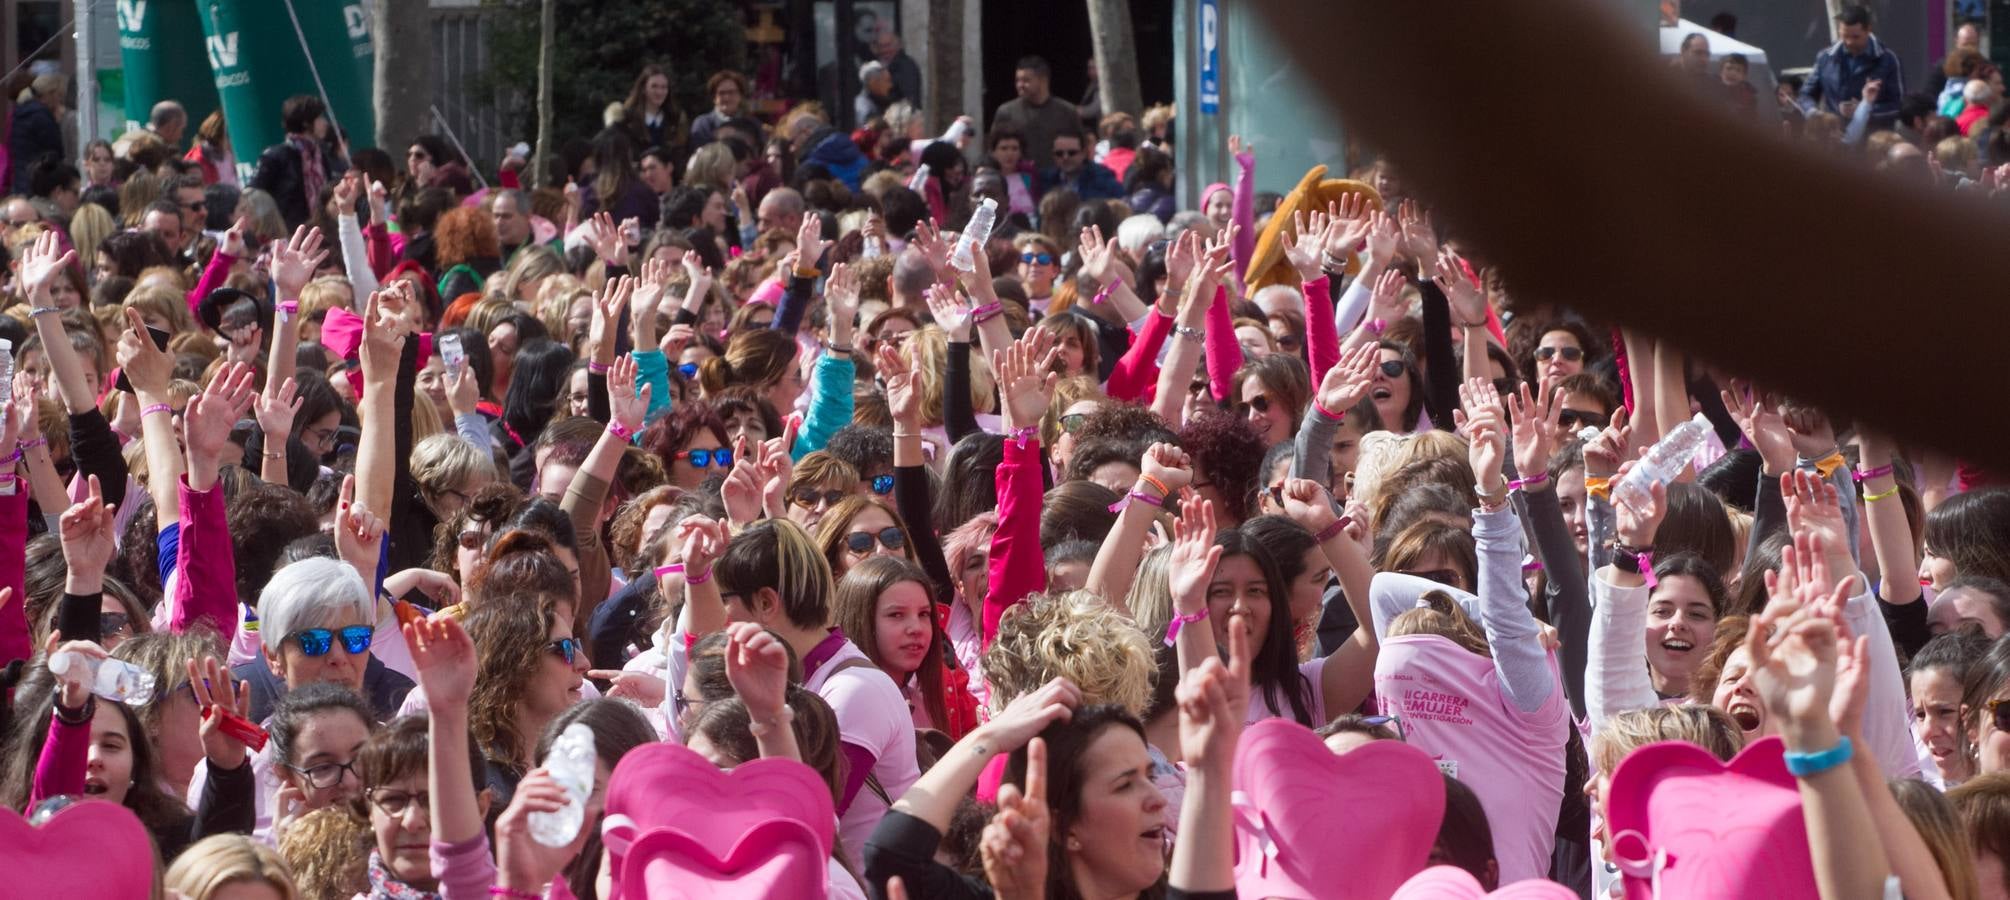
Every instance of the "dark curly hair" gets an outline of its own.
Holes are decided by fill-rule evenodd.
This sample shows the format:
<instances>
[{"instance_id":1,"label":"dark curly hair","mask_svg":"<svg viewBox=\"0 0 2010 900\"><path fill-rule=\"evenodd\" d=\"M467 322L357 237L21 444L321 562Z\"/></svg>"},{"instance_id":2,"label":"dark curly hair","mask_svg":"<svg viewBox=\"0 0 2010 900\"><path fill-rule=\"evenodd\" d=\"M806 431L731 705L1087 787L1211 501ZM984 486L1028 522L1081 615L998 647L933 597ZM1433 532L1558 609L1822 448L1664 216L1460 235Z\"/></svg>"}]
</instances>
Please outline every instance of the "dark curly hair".
<instances>
[{"instance_id":1,"label":"dark curly hair","mask_svg":"<svg viewBox=\"0 0 2010 900\"><path fill-rule=\"evenodd\" d=\"M1225 412L1209 411L1187 422L1178 433L1178 442L1193 458L1196 480L1211 482L1222 499L1220 513L1225 520L1224 525L1240 522L1248 517L1251 500L1260 479L1260 462L1267 448L1263 440L1243 418Z\"/></svg>"},{"instance_id":2,"label":"dark curly hair","mask_svg":"<svg viewBox=\"0 0 2010 900\"><path fill-rule=\"evenodd\" d=\"M1158 415L1145 406L1127 402L1107 401L1100 404L1073 433L1078 447L1092 440L1107 439L1140 440L1148 444L1152 442L1176 442L1175 434Z\"/></svg>"}]
</instances>

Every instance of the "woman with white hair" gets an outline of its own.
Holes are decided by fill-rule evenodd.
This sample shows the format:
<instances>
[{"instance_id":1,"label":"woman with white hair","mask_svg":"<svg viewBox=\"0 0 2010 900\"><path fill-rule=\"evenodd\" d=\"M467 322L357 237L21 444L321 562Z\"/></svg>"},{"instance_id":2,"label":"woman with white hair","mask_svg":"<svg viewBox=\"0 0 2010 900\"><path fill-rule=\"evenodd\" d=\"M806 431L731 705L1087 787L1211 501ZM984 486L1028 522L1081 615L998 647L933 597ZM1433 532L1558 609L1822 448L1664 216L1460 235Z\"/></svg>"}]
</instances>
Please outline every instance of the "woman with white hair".
<instances>
[{"instance_id":1,"label":"woman with white hair","mask_svg":"<svg viewBox=\"0 0 2010 900\"><path fill-rule=\"evenodd\" d=\"M366 698L381 717L393 715L412 686L411 680L379 663L371 654L372 643L378 638L374 605L367 583L348 562L318 557L297 561L277 571L260 595L258 628L261 656L233 670L252 689L252 719L263 719L286 691L312 682L338 684Z\"/></svg>"}]
</instances>

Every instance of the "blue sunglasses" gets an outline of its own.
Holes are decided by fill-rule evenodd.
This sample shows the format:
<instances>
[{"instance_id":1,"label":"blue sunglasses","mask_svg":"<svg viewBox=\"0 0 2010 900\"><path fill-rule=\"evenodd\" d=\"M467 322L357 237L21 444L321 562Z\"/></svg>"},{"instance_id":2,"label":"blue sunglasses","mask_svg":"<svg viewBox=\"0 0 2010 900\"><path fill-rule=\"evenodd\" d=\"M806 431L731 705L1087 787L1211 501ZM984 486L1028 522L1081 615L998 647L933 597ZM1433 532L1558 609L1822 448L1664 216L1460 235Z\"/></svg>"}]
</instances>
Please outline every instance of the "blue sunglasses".
<instances>
[{"instance_id":1,"label":"blue sunglasses","mask_svg":"<svg viewBox=\"0 0 2010 900\"><path fill-rule=\"evenodd\" d=\"M1026 252L1021 255L1020 260L1024 264L1045 266L1054 264L1054 256L1045 252Z\"/></svg>"},{"instance_id":2,"label":"blue sunglasses","mask_svg":"<svg viewBox=\"0 0 2010 900\"><path fill-rule=\"evenodd\" d=\"M890 474L875 475L871 482L871 489L874 494L883 496L888 494L894 489L894 476Z\"/></svg>"},{"instance_id":3,"label":"blue sunglasses","mask_svg":"<svg viewBox=\"0 0 2010 900\"><path fill-rule=\"evenodd\" d=\"M678 369L686 379L691 379L696 377L698 372L699 366L695 363L683 363L678 366Z\"/></svg>"},{"instance_id":4,"label":"blue sunglasses","mask_svg":"<svg viewBox=\"0 0 2010 900\"><path fill-rule=\"evenodd\" d=\"M334 631L324 628L303 629L289 636L297 641L303 653L309 657L320 657L331 651L335 637L339 636L346 652L352 655L359 655L368 651L373 641L374 627L369 625L353 625Z\"/></svg>"},{"instance_id":5,"label":"blue sunglasses","mask_svg":"<svg viewBox=\"0 0 2010 900\"><path fill-rule=\"evenodd\" d=\"M577 654L580 648L578 641L571 637L554 640L547 648L565 660L567 665L573 665Z\"/></svg>"},{"instance_id":6,"label":"blue sunglasses","mask_svg":"<svg viewBox=\"0 0 2010 900\"><path fill-rule=\"evenodd\" d=\"M687 459L693 467L703 469L711 467L714 463L723 468L730 468L733 462L733 452L729 449L722 448L713 450L699 449L690 450L686 454Z\"/></svg>"}]
</instances>

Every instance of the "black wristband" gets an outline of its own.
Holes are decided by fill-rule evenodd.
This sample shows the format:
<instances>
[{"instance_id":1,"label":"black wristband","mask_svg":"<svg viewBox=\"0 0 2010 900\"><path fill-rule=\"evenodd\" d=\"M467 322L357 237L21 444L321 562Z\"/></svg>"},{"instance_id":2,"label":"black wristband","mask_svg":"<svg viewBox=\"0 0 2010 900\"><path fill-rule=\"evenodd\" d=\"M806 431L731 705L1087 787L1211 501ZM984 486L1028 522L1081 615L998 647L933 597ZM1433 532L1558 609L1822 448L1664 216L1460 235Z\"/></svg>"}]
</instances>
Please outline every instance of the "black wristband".
<instances>
[{"instance_id":1,"label":"black wristband","mask_svg":"<svg viewBox=\"0 0 2010 900\"><path fill-rule=\"evenodd\" d=\"M87 693L83 706L79 709L66 708L61 701L61 687L56 687L57 698L54 704L54 716L61 723L72 726L87 725L94 719L96 695Z\"/></svg>"},{"instance_id":2,"label":"black wristband","mask_svg":"<svg viewBox=\"0 0 2010 900\"><path fill-rule=\"evenodd\" d=\"M1615 543L1614 547L1613 564L1616 569L1638 575L1644 575L1640 565L1640 555L1652 553L1653 547L1632 547L1622 543Z\"/></svg>"}]
</instances>

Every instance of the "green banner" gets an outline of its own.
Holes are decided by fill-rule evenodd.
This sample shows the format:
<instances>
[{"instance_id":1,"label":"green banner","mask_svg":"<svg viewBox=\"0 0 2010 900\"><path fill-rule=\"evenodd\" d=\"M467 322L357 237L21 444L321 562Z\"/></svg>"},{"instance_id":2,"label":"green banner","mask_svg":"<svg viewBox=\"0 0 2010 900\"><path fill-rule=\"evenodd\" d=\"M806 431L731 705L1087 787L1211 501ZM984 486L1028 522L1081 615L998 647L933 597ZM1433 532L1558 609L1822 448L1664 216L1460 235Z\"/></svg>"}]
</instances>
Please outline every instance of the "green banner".
<instances>
[{"instance_id":1,"label":"green banner","mask_svg":"<svg viewBox=\"0 0 2010 900\"><path fill-rule=\"evenodd\" d=\"M145 124L155 103L164 100L177 100L189 114L183 145L193 140L196 128L218 105L217 92L206 69L190 64L201 57L207 47L194 0L116 0L123 74L123 128L105 130L115 134Z\"/></svg>"},{"instance_id":2,"label":"green banner","mask_svg":"<svg viewBox=\"0 0 2010 900\"><path fill-rule=\"evenodd\" d=\"M368 15L360 0L197 0L214 84L226 114L233 147L242 175L248 178L262 150L285 139L280 110L289 96L317 94L316 73L331 108L331 120L346 132L351 148L374 146L373 58Z\"/></svg>"}]
</instances>

